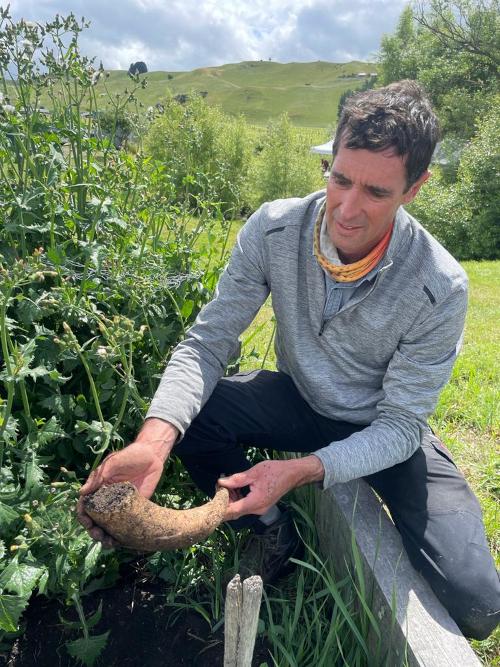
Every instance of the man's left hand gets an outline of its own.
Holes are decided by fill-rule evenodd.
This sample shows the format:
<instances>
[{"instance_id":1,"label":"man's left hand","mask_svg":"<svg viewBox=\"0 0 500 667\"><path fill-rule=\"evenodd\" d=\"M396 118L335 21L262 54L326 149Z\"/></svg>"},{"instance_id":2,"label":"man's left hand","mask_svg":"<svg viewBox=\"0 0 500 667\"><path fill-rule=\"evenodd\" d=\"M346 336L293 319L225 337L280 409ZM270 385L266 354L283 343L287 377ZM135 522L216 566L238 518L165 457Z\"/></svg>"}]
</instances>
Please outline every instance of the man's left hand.
<instances>
[{"instance_id":1,"label":"man's left hand","mask_svg":"<svg viewBox=\"0 0 500 667\"><path fill-rule=\"evenodd\" d=\"M261 515L266 513L268 509L278 502L280 498L293 488L312 481L320 481L324 475L324 470L321 461L313 455L299 459L264 461L257 464L247 471L219 479L219 484L230 490L230 501L223 520L233 520L248 514L254 514ZM240 498L237 490L247 486L251 489L247 495Z\"/></svg>"}]
</instances>

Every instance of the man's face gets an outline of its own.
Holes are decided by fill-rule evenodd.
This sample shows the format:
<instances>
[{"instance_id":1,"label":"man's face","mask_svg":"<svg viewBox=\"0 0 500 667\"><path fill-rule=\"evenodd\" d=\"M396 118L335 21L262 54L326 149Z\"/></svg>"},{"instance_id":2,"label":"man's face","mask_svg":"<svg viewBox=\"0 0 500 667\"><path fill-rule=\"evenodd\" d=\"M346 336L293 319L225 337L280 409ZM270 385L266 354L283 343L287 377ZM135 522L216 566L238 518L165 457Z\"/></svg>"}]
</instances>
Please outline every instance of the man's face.
<instances>
[{"instance_id":1,"label":"man's face","mask_svg":"<svg viewBox=\"0 0 500 667\"><path fill-rule=\"evenodd\" d=\"M333 163L327 187L326 212L326 219L329 236L339 252L339 256L344 263L352 263L366 256L384 236L391 226L399 206L411 202L429 175L427 171L407 191L406 172L403 157L395 155L392 151L375 152L363 149L348 149L341 144Z\"/></svg>"}]
</instances>

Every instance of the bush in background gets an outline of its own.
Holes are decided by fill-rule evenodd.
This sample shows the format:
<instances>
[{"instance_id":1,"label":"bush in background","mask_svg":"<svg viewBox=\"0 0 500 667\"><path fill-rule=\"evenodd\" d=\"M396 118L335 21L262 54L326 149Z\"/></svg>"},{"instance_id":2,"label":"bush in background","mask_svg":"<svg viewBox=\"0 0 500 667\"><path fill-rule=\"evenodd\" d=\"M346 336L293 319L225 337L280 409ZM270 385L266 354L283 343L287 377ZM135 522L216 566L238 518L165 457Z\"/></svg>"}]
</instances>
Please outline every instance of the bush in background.
<instances>
[{"instance_id":1,"label":"bush in background","mask_svg":"<svg viewBox=\"0 0 500 667\"><path fill-rule=\"evenodd\" d=\"M500 99L496 95L488 112L478 123L476 134L462 152L455 182L449 183L447 177L443 177L438 168L409 208L410 212L458 259L496 259L500 257L500 192L498 186L500 171L500 156L498 152L498 137L500 133L500 118L499 103Z\"/></svg>"},{"instance_id":2,"label":"bush in background","mask_svg":"<svg viewBox=\"0 0 500 667\"><path fill-rule=\"evenodd\" d=\"M183 201L196 208L196 198L219 202L225 216L230 217L238 213L242 205L242 190L248 170L249 150L245 121L241 118L234 118L225 114L218 108L207 105L201 96L192 93L183 104L172 98L165 101L163 113L156 118L150 128L145 141L145 151L154 161L163 164L166 190L176 201Z\"/></svg>"},{"instance_id":3,"label":"bush in background","mask_svg":"<svg viewBox=\"0 0 500 667\"><path fill-rule=\"evenodd\" d=\"M302 133L292 126L287 115L283 114L277 121L271 121L259 142L259 148L254 154L248 180L248 193L246 197L253 211L264 202L287 197L301 197L324 187L318 162L318 157L310 153L310 138L308 133Z\"/></svg>"}]
</instances>

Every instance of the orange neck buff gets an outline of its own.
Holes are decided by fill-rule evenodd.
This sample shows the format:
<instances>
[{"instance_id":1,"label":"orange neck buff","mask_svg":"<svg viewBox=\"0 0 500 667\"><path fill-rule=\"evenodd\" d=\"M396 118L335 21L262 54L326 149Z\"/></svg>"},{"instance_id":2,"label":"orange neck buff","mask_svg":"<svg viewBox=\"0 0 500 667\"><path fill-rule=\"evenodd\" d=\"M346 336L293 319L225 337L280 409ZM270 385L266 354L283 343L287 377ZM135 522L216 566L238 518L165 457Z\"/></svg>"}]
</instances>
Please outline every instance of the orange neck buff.
<instances>
[{"instance_id":1,"label":"orange neck buff","mask_svg":"<svg viewBox=\"0 0 500 667\"><path fill-rule=\"evenodd\" d=\"M390 241L394 224L392 224L389 230L368 255L354 263L343 265L337 265L332 263L321 253L320 244L320 238L321 228L326 206L324 204L319 213L314 230L314 253L319 264L328 274L332 278L338 282L353 282L358 280L368 274L379 262L385 253Z\"/></svg>"}]
</instances>

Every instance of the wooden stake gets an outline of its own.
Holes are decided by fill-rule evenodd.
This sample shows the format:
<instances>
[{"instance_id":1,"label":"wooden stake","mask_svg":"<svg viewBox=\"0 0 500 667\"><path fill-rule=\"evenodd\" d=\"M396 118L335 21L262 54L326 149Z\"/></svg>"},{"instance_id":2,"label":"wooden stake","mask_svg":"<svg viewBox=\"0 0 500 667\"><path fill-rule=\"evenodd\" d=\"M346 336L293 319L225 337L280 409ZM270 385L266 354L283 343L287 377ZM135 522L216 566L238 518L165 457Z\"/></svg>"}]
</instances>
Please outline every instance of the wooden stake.
<instances>
[{"instance_id":1,"label":"wooden stake","mask_svg":"<svg viewBox=\"0 0 500 667\"><path fill-rule=\"evenodd\" d=\"M236 575L228 584L226 592L225 619L225 636L224 667L251 667L252 658L256 639L263 586L262 578L258 575L247 578L241 585L240 576Z\"/></svg>"},{"instance_id":2,"label":"wooden stake","mask_svg":"<svg viewBox=\"0 0 500 667\"><path fill-rule=\"evenodd\" d=\"M236 574L227 586L226 592L225 609L224 638L225 642L224 655L224 667L236 667L237 661L239 630L240 620L242 608L242 587L239 574Z\"/></svg>"},{"instance_id":3,"label":"wooden stake","mask_svg":"<svg viewBox=\"0 0 500 667\"><path fill-rule=\"evenodd\" d=\"M256 575L243 580L243 598L242 613L240 619L240 625L238 645L237 663L237 667L251 667L252 660L258 626L259 615L263 588L263 583L260 576Z\"/></svg>"}]
</instances>

